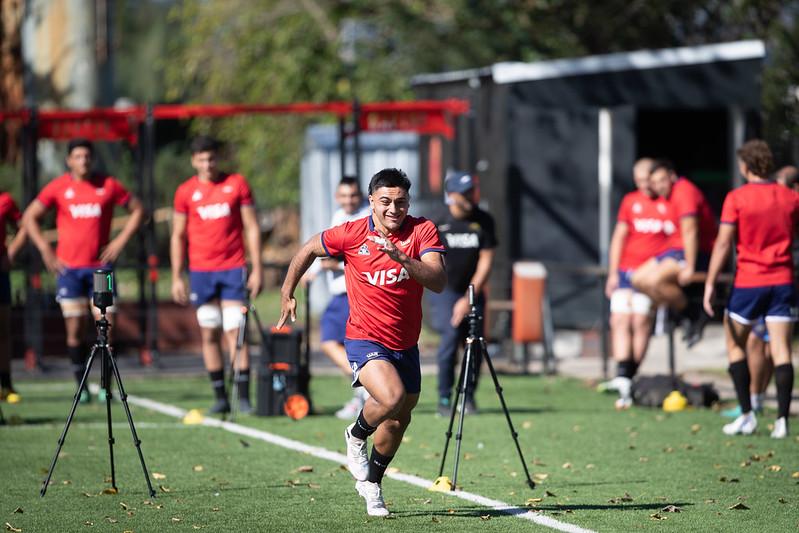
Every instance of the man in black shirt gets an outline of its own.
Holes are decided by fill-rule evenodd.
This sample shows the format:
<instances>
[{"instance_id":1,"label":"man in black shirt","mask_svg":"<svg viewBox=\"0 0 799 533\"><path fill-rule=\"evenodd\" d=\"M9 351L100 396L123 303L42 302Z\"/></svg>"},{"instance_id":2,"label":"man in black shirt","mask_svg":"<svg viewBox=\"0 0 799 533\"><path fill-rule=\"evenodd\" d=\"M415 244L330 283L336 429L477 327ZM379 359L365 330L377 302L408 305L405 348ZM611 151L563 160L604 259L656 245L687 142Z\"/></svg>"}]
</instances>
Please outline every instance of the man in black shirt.
<instances>
[{"instance_id":1,"label":"man in black shirt","mask_svg":"<svg viewBox=\"0 0 799 533\"><path fill-rule=\"evenodd\" d=\"M468 325L463 318L469 313L468 286L474 284L477 307L481 314L485 299L483 292L490 273L496 243L494 218L477 206L474 178L467 173L456 173L447 178L445 185L449 214L437 224L441 240L447 248L446 269L449 283L441 294L430 293L433 327L442 335L437 355L438 366L439 416L449 416L451 407L450 395L453 388L457 348L465 342ZM467 383L465 406L466 412L477 412L473 396L482 360L474 359L474 379Z\"/></svg>"}]
</instances>

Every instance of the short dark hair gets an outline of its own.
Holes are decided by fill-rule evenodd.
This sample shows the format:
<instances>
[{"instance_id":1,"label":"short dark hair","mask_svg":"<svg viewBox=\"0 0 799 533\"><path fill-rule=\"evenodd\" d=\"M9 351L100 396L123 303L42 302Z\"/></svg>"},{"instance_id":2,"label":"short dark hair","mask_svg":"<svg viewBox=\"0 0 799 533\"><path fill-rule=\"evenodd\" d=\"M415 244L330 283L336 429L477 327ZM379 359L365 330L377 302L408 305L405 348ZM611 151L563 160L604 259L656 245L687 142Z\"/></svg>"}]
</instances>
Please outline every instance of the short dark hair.
<instances>
[{"instance_id":1,"label":"short dark hair","mask_svg":"<svg viewBox=\"0 0 799 533\"><path fill-rule=\"evenodd\" d=\"M338 185L342 185L355 187L360 194L361 191L359 179L353 176L346 175L342 177Z\"/></svg>"},{"instance_id":2,"label":"short dark hair","mask_svg":"<svg viewBox=\"0 0 799 533\"><path fill-rule=\"evenodd\" d=\"M74 149L79 148L86 148L90 154L94 153L93 143L87 139L83 138L75 138L70 140L67 146L67 155L70 155Z\"/></svg>"},{"instance_id":3,"label":"short dark hair","mask_svg":"<svg viewBox=\"0 0 799 533\"><path fill-rule=\"evenodd\" d=\"M766 143L759 139L747 140L736 152L737 157L745 164L749 171L761 178L767 178L773 164L773 157L770 149Z\"/></svg>"},{"instance_id":4,"label":"short dark hair","mask_svg":"<svg viewBox=\"0 0 799 533\"><path fill-rule=\"evenodd\" d=\"M664 170L669 173L677 173L674 165L669 159L663 158L658 158L653 161L650 171L650 175L654 173L659 170Z\"/></svg>"},{"instance_id":5,"label":"short dark hair","mask_svg":"<svg viewBox=\"0 0 799 533\"><path fill-rule=\"evenodd\" d=\"M204 152L217 152L220 147L219 141L209 136L202 135L193 139L191 143L190 148L192 155Z\"/></svg>"},{"instance_id":6,"label":"short dark hair","mask_svg":"<svg viewBox=\"0 0 799 533\"><path fill-rule=\"evenodd\" d=\"M388 168L380 171L371 178L368 189L369 195L373 194L376 190L382 187L398 187L403 189L408 193L411 187L411 183L406 174L401 170L394 168Z\"/></svg>"}]
</instances>

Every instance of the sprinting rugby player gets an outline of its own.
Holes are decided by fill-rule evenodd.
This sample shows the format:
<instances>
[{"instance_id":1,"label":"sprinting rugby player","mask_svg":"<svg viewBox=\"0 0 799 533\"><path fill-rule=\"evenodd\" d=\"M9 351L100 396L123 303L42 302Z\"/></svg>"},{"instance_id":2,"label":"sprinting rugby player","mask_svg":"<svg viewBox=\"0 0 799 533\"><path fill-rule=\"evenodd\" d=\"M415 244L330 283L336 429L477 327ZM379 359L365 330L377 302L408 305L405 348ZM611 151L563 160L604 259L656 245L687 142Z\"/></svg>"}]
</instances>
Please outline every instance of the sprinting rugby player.
<instances>
[{"instance_id":1,"label":"sprinting rugby player","mask_svg":"<svg viewBox=\"0 0 799 533\"><path fill-rule=\"evenodd\" d=\"M321 339L321 348L324 354L340 368L348 378L352 375L344 345L346 334L346 325L350 310L344 273L344 262L337 258L323 258L318 263L314 263L309 271L310 278L314 278L318 270L326 271L328 289L332 296L320 319ZM332 215L330 228L345 223L370 216L369 204L365 201L357 177L345 176L340 181L336 189L335 198L340 208ZM368 395L363 387L353 389L353 397L340 409L335 414L337 418L351 420L359 414ZM318 264L319 268L313 269Z\"/></svg>"},{"instance_id":2,"label":"sprinting rugby player","mask_svg":"<svg viewBox=\"0 0 799 533\"><path fill-rule=\"evenodd\" d=\"M233 358L239 328L244 317L242 308L248 295L254 299L262 289L262 272L260 234L253 197L248 182L241 174L221 172L217 166L219 143L208 137L200 136L191 143L191 164L197 173L179 186L175 193L173 224L170 246L172 278L171 294L176 303L184 305L190 302L196 309L196 315L201 331L203 359L216 399L209 413L229 413L230 407L225 388L222 334ZM250 370L248 349L245 342L233 361L238 374L237 389L240 413L253 411L249 400ZM190 293L182 276L187 247ZM245 246L250 257L252 271L247 275Z\"/></svg>"},{"instance_id":3,"label":"sprinting rugby player","mask_svg":"<svg viewBox=\"0 0 799 533\"><path fill-rule=\"evenodd\" d=\"M356 480L355 489L366 501L367 513L372 516L385 516L389 514L383 499L381 482L386 468L398 450L403 435L411 420L411 412L418 401L421 383L418 343L422 319L421 302L424 287L441 293L447 282L443 259L444 249L433 222L408 215L410 182L403 171L396 169L385 169L372 176L368 190L372 216L326 230L310 238L292 260L281 291L281 313L277 326L282 327L288 319L295 320L296 301L293 296L295 286L316 257L343 256L350 307L345 348L353 373L353 386L364 386L370 395L356 421L345 429L345 436L349 469ZM371 456L367 458L367 438L374 434Z\"/></svg>"},{"instance_id":4,"label":"sprinting rugby player","mask_svg":"<svg viewBox=\"0 0 799 533\"><path fill-rule=\"evenodd\" d=\"M6 401L10 403L18 403L21 399L20 395L13 389L11 374L11 344L10 309L11 301L10 268L26 239L26 232L18 227L18 223L22 216L11 195L6 192L0 192L0 401ZM11 227L16 233L10 244L6 248L6 235L7 227Z\"/></svg>"},{"instance_id":5,"label":"sprinting rugby player","mask_svg":"<svg viewBox=\"0 0 799 533\"><path fill-rule=\"evenodd\" d=\"M645 356L652 331L652 299L632 287L631 278L636 269L667 249L670 235L676 230L670 216L668 202L655 194L650 185L650 176L653 160L648 158L642 158L633 166L633 179L637 190L626 195L622 200L609 250L608 273L605 292L610 301L610 321L613 357L617 364L617 377L607 383L600 385L602 389L619 391L619 398L615 404L617 409L626 409L632 405L632 380Z\"/></svg>"},{"instance_id":6,"label":"sprinting rugby player","mask_svg":"<svg viewBox=\"0 0 799 533\"><path fill-rule=\"evenodd\" d=\"M113 176L91 172L94 150L91 142L83 139L74 139L68 143L66 162L68 172L54 179L43 188L37 197L28 207L23 216L23 224L31 240L39 250L46 268L57 276L57 298L65 321L67 351L71 361L75 379L80 383L89 351L83 340L93 289L93 271L100 267L111 267L141 223L145 212L141 202L127 191ZM42 233L40 221L50 209L55 209L58 243L55 252ZM125 206L130 214L120 233L109 241L114 206ZM80 393L80 402L85 403L90 401L89 391L85 388ZM107 308L109 322L113 322L114 308ZM91 306L96 319L100 311ZM106 391L100 390L100 400L104 399Z\"/></svg>"},{"instance_id":7,"label":"sprinting rugby player","mask_svg":"<svg viewBox=\"0 0 799 533\"><path fill-rule=\"evenodd\" d=\"M778 417L771 435L774 439L788 436L788 419L794 378L790 343L793 323L796 319L796 291L793 279L792 247L795 229L799 223L799 195L767 178L773 155L764 141L751 140L737 150L739 169L747 183L729 193L724 201L720 229L712 255L705 287L703 305L711 316L716 280L732 248L733 240L737 239L736 273L724 320L730 372L742 414L722 430L729 435L753 433L758 425L750 400L750 375L747 363L746 342L754 323L765 317L774 369L778 403Z\"/></svg>"},{"instance_id":8,"label":"sprinting rugby player","mask_svg":"<svg viewBox=\"0 0 799 533\"><path fill-rule=\"evenodd\" d=\"M650 182L655 193L668 200L673 223L676 229L671 235L668 249L639 268L632 277L633 287L651 297L657 304L665 304L687 322L684 338L689 348L700 341L705 324L710 319L701 311L701 305L690 305L683 288L690 284L694 272L706 270L717 229L716 221L710 207L701 191L688 179L678 176L670 162L658 159L653 165Z\"/></svg>"}]
</instances>

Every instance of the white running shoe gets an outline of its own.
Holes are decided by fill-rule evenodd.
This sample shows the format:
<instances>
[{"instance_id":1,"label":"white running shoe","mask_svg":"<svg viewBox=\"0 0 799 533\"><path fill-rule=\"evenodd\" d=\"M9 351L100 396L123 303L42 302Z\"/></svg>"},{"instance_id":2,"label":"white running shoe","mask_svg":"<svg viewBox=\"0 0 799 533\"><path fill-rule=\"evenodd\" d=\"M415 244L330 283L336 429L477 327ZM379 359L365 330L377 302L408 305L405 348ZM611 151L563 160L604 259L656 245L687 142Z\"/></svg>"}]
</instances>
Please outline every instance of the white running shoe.
<instances>
[{"instance_id":1,"label":"white running shoe","mask_svg":"<svg viewBox=\"0 0 799 533\"><path fill-rule=\"evenodd\" d=\"M771 438L780 439L786 438L788 435L787 419L784 417L779 417L775 422L774 427L771 433Z\"/></svg>"},{"instance_id":2,"label":"white running shoe","mask_svg":"<svg viewBox=\"0 0 799 533\"><path fill-rule=\"evenodd\" d=\"M351 430L355 424L354 422L345 429L345 439L347 455L347 465L348 469L356 480L361 481L365 480L368 475L368 468L367 441L356 438L351 435Z\"/></svg>"},{"instance_id":3,"label":"white running shoe","mask_svg":"<svg viewBox=\"0 0 799 533\"><path fill-rule=\"evenodd\" d=\"M632 399L630 398L619 398L615 401L615 405L614 405L616 410L624 410L629 409L632 405Z\"/></svg>"},{"instance_id":4,"label":"white running shoe","mask_svg":"<svg viewBox=\"0 0 799 533\"><path fill-rule=\"evenodd\" d=\"M750 411L749 413L743 414L730 423L723 426L723 432L727 435L739 435L737 434L749 435L753 433L757 427L757 420L753 412Z\"/></svg>"},{"instance_id":5,"label":"white running shoe","mask_svg":"<svg viewBox=\"0 0 799 533\"><path fill-rule=\"evenodd\" d=\"M619 390L619 379L626 379L620 376L612 378L611 380L599 383L596 388L598 392L614 392Z\"/></svg>"},{"instance_id":6,"label":"white running shoe","mask_svg":"<svg viewBox=\"0 0 799 533\"><path fill-rule=\"evenodd\" d=\"M335 414L336 417L343 420L350 420L355 419L363 408L364 400L359 393L356 392L354 396L340 409Z\"/></svg>"},{"instance_id":7,"label":"white running shoe","mask_svg":"<svg viewBox=\"0 0 799 533\"><path fill-rule=\"evenodd\" d=\"M367 481L356 481L355 488L358 494L366 500L367 510L367 514L370 516L384 517L390 514L385 505L382 493L382 489L380 484Z\"/></svg>"},{"instance_id":8,"label":"white running shoe","mask_svg":"<svg viewBox=\"0 0 799 533\"><path fill-rule=\"evenodd\" d=\"M631 403L632 385L632 379L625 377L616 377L617 385L617 390L619 394L620 398Z\"/></svg>"}]
</instances>

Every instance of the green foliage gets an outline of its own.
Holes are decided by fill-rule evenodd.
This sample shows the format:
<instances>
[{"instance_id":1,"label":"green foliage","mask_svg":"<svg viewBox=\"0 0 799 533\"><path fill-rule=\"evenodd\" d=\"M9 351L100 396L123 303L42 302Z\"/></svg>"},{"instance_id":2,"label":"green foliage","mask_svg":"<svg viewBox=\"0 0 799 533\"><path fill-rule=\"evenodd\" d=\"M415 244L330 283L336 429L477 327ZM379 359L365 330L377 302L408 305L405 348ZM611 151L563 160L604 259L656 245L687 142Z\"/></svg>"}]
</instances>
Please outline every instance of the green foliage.
<instances>
[{"instance_id":1,"label":"green foliage","mask_svg":"<svg viewBox=\"0 0 799 533\"><path fill-rule=\"evenodd\" d=\"M362 101L412 98L408 82L414 74L485 66L500 61L528 61L642 49L702 44L749 38L765 39L773 59L764 73L764 119L767 138L780 154L788 151L796 112L796 99L787 100L788 88L798 83L799 46L795 26L796 4L770 0L671 0L667 2L559 0L399 0L387 3L362 0L237 0L221 1L187 0L172 7L168 22L173 28L164 62L164 81L167 100L210 103L231 102L280 103L348 99L355 95ZM304 129L311 118L270 116L194 122L193 131L214 132L232 144L235 164L262 192L258 202L266 206L297 202L297 179ZM340 56L353 42L354 60L346 65Z\"/></svg>"}]
</instances>

